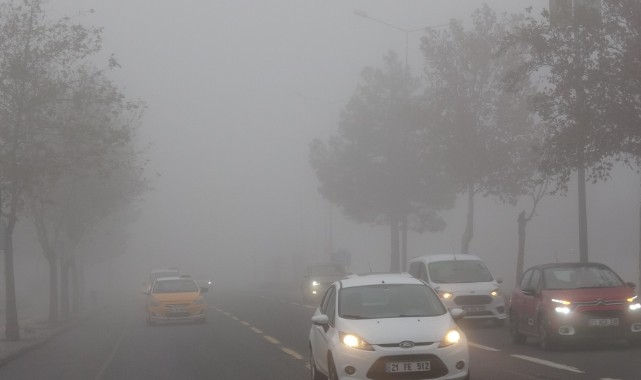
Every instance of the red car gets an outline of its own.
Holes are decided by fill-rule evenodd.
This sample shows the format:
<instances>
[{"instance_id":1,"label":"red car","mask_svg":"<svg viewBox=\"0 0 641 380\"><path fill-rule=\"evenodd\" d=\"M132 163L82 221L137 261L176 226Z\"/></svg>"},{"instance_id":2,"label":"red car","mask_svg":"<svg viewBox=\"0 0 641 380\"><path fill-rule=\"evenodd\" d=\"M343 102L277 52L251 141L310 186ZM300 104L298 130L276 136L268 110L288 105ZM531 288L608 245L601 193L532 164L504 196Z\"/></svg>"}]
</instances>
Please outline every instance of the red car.
<instances>
[{"instance_id":1,"label":"red car","mask_svg":"<svg viewBox=\"0 0 641 380\"><path fill-rule=\"evenodd\" d=\"M519 284L512 294L509 309L509 330L513 343L522 344L530 337L538 338L541 348L548 350L552 349L561 342L579 339L626 339L633 344L641 343L641 303L635 292L635 286L631 283L626 283L611 269L605 265L597 263L555 263L536 266L528 269L523 275Z\"/></svg>"}]
</instances>

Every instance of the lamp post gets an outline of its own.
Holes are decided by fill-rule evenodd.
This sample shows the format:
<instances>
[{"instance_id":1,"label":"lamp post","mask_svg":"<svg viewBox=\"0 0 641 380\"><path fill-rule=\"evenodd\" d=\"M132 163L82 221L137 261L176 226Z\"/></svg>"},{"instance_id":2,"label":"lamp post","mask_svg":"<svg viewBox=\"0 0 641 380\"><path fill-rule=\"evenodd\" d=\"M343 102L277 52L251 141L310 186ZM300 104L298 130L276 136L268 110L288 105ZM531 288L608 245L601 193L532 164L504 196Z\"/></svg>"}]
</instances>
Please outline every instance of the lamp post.
<instances>
[{"instance_id":1,"label":"lamp post","mask_svg":"<svg viewBox=\"0 0 641 380\"><path fill-rule=\"evenodd\" d=\"M375 18L371 17L365 12L361 10L355 10L354 14L360 17L368 19L384 25L388 27L405 33L405 66L408 70L408 55L409 35L410 33L419 31L423 31L430 27L438 27L445 26L448 24L443 24L413 29L406 29Z\"/></svg>"}]
</instances>

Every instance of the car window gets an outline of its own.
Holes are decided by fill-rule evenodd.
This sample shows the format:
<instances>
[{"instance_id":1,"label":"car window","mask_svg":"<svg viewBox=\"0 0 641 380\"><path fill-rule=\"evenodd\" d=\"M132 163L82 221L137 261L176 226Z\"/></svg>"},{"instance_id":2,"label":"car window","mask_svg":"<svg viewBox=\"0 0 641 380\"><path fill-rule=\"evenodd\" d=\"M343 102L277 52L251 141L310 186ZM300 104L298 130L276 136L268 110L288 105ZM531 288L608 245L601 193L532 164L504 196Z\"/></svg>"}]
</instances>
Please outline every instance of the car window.
<instances>
[{"instance_id":1,"label":"car window","mask_svg":"<svg viewBox=\"0 0 641 380\"><path fill-rule=\"evenodd\" d=\"M525 289L528 288L529 282L532 275L533 270L528 270L522 277L519 288L521 289Z\"/></svg>"},{"instance_id":2,"label":"car window","mask_svg":"<svg viewBox=\"0 0 641 380\"><path fill-rule=\"evenodd\" d=\"M428 269L431 281L435 283L463 283L486 282L494 281L492 275L482 261L476 260L453 260L451 261L442 261L430 263Z\"/></svg>"},{"instance_id":3,"label":"car window","mask_svg":"<svg viewBox=\"0 0 641 380\"><path fill-rule=\"evenodd\" d=\"M436 294L430 287L422 284L378 284L374 285L350 287L342 289L339 299L339 314L342 318L351 319L362 319L433 316L445 314L446 310Z\"/></svg>"},{"instance_id":4,"label":"car window","mask_svg":"<svg viewBox=\"0 0 641 380\"><path fill-rule=\"evenodd\" d=\"M174 280L169 280L155 281L152 293L175 293L194 292L198 292L199 288L193 280L187 279L178 279Z\"/></svg>"},{"instance_id":5,"label":"car window","mask_svg":"<svg viewBox=\"0 0 641 380\"><path fill-rule=\"evenodd\" d=\"M420 278L419 270L420 272L419 266L422 264L419 262L412 262L414 263L410 263L408 271L412 276L416 278Z\"/></svg>"},{"instance_id":6,"label":"car window","mask_svg":"<svg viewBox=\"0 0 641 380\"><path fill-rule=\"evenodd\" d=\"M330 286L326 291L321 302L320 310L321 314L323 314L327 315L327 312L328 304L330 300L330 296L333 291L334 291L334 286Z\"/></svg>"},{"instance_id":7,"label":"car window","mask_svg":"<svg viewBox=\"0 0 641 380\"><path fill-rule=\"evenodd\" d=\"M538 270L534 270L533 269L531 278L529 282L528 289L535 290L535 291L540 289L541 277L541 272Z\"/></svg>"},{"instance_id":8,"label":"car window","mask_svg":"<svg viewBox=\"0 0 641 380\"><path fill-rule=\"evenodd\" d=\"M336 292L332 286L332 291L329 293L328 298L326 313L328 317L330 325L334 325L335 321L336 301Z\"/></svg>"},{"instance_id":9,"label":"car window","mask_svg":"<svg viewBox=\"0 0 641 380\"><path fill-rule=\"evenodd\" d=\"M546 289L567 289L590 288L617 287L625 285L617 274L607 267L589 266L573 266L571 267L546 268L543 275Z\"/></svg>"}]
</instances>

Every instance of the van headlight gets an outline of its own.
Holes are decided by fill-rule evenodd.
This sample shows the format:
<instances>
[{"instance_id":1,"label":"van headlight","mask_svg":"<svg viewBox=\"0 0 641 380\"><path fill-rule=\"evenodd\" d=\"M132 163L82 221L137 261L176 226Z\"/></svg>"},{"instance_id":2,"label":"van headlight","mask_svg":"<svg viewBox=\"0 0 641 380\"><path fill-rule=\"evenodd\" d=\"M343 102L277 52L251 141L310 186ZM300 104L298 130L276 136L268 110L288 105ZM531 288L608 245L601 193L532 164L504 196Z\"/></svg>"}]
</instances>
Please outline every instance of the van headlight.
<instances>
[{"instance_id":1,"label":"van headlight","mask_svg":"<svg viewBox=\"0 0 641 380\"><path fill-rule=\"evenodd\" d=\"M452 329L447 332L444 337L441 341L439 345L439 348L447 347L457 343L460 341L461 337L461 333L456 329Z\"/></svg>"}]
</instances>

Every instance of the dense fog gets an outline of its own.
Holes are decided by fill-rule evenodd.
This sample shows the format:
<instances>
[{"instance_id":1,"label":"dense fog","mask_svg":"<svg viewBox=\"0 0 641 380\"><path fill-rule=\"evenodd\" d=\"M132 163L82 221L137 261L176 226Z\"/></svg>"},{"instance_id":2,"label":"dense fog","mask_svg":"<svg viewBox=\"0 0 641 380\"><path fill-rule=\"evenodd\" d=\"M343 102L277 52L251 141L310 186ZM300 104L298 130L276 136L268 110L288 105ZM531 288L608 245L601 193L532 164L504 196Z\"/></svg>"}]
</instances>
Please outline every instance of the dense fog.
<instances>
[{"instance_id":1,"label":"dense fog","mask_svg":"<svg viewBox=\"0 0 641 380\"><path fill-rule=\"evenodd\" d=\"M123 253L114 259L88 264L85 277L87 290L122 289L139 292L141 282L151 268L176 267L187 274L211 274L216 286L253 286L264 283L297 281L304 263L328 260L330 251L345 250L351 254L350 271L389 271L390 227L359 224L349 220L318 193L319 182L309 163L310 142L316 138L324 140L337 131L340 112L354 93L364 66L381 67L384 55L391 50L404 58L406 33L355 14L358 9L370 17L409 30L444 24L453 18L468 21L472 12L486 2L495 12L521 12L532 5L537 15L548 4L548 0L430 1L341 0L321 1L279 0L218 1L52 0L45 3L52 17L67 15L84 24L103 27L103 48L97 60L105 60L113 54L121 66L109 74L130 98L143 100L148 106L136 141L148 160L145 172L152 189L130 206L137 216L127 225L128 235ZM621 166L606 183L587 184L589 258L609 265L627 281L636 282L639 250L639 176L631 168ZM566 196L545 197L528 227L524 266L556 261L579 261L576 184L573 178ZM470 252L482 257L494 274L503 278L506 292L514 285L517 244L517 214L531 205L525 197L515 207L478 195ZM28 217L23 217L14 236L18 305L25 308L48 296L47 266ZM447 226L442 233L408 234L408 256L459 251L465 225L466 201L463 193L453 209L443 213ZM419 48L422 31L408 33L408 64L414 76L423 73L424 62ZM99 240L85 249L104 250Z\"/></svg>"}]
</instances>

